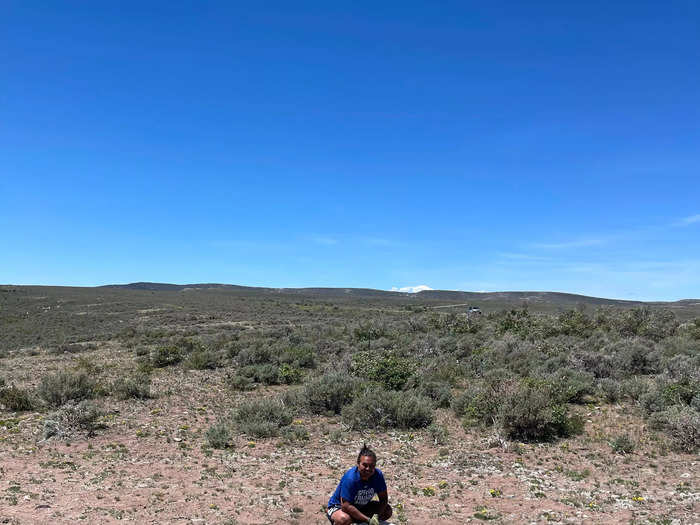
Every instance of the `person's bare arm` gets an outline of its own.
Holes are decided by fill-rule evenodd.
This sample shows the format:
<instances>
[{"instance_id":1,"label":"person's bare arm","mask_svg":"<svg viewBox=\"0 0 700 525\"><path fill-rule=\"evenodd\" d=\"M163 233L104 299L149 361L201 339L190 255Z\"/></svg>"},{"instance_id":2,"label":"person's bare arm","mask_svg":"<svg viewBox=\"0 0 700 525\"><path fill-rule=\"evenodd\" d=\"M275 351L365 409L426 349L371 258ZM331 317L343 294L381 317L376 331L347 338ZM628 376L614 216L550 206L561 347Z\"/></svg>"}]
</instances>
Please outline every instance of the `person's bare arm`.
<instances>
[{"instance_id":1,"label":"person's bare arm","mask_svg":"<svg viewBox=\"0 0 700 525\"><path fill-rule=\"evenodd\" d=\"M353 505L348 501L341 498L341 509L347 514L355 521L363 522L367 522L371 519L361 512Z\"/></svg>"},{"instance_id":2,"label":"person's bare arm","mask_svg":"<svg viewBox=\"0 0 700 525\"><path fill-rule=\"evenodd\" d=\"M381 516L384 512L388 504L388 493L386 490L382 492L377 494L377 496L379 500L379 510L378 514Z\"/></svg>"}]
</instances>

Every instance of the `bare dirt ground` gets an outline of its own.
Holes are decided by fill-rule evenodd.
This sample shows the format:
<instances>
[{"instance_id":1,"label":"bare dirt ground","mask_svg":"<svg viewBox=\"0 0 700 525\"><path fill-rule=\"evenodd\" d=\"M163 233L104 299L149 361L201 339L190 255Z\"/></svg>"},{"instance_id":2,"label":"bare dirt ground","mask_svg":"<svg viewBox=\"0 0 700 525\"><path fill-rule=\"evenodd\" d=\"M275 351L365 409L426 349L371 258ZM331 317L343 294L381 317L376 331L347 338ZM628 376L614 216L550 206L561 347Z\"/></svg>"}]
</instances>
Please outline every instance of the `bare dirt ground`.
<instances>
[{"instance_id":1,"label":"bare dirt ground","mask_svg":"<svg viewBox=\"0 0 700 525\"><path fill-rule=\"evenodd\" d=\"M154 398L146 401L98 399L105 413L102 427L94 436L76 435L69 440L42 440L42 412L0 413L0 523L22 524L61 523L108 523L117 522L226 524L327 523L322 510L344 470L353 465L358 448L366 441L379 453L378 465L386 475L395 523L454 524L487 521L498 523L700 523L700 457L668 451L661 436L649 430L628 405L581 406L587 420L584 435L550 444L505 443L487 432L465 431L448 411L438 411L437 420L449 428L447 441L438 445L426 430L362 434L345 430L339 417L308 417L293 422L309 430L309 442L290 444L277 437L253 442L240 435L228 450L206 448L204 434L211 424L231 409L242 396L266 395L281 387L269 387L237 394L224 387L225 370L197 371L169 368L155 371L152 388ZM35 386L43 372L72 366L85 357L98 364L103 375L133 361L133 353L111 342L102 342L92 351L79 355L13 355L3 360L3 371L25 386ZM608 444L611 437L624 431L632 435L638 443L633 454L616 455Z\"/></svg>"}]
</instances>

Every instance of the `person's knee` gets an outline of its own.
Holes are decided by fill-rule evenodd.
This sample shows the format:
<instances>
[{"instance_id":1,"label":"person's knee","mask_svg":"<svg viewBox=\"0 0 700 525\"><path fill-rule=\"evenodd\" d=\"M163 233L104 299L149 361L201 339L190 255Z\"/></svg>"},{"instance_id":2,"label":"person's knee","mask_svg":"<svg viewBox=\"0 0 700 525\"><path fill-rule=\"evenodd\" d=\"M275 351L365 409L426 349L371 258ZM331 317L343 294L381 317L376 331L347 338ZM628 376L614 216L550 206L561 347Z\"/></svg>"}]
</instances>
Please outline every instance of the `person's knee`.
<instances>
[{"instance_id":1,"label":"person's knee","mask_svg":"<svg viewBox=\"0 0 700 525\"><path fill-rule=\"evenodd\" d=\"M392 508L388 503L379 517L382 521L387 520L392 516L393 512Z\"/></svg>"},{"instance_id":2,"label":"person's knee","mask_svg":"<svg viewBox=\"0 0 700 525\"><path fill-rule=\"evenodd\" d=\"M351 525L353 522L352 518L346 513L341 510L337 510L339 511L334 512L331 518L334 525Z\"/></svg>"}]
</instances>

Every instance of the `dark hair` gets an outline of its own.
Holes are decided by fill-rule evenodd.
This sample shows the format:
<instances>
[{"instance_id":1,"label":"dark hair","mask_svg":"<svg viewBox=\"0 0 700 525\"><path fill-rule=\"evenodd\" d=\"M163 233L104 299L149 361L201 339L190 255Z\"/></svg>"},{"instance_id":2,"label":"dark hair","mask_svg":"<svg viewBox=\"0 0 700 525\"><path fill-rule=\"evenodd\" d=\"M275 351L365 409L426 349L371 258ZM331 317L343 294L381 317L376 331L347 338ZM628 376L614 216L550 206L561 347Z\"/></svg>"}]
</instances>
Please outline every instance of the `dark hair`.
<instances>
[{"instance_id":1,"label":"dark hair","mask_svg":"<svg viewBox=\"0 0 700 525\"><path fill-rule=\"evenodd\" d=\"M357 458L357 462L359 465L361 457L366 456L371 457L375 462L375 464L377 460L375 452L370 449L366 444L363 444L363 446L360 450Z\"/></svg>"}]
</instances>

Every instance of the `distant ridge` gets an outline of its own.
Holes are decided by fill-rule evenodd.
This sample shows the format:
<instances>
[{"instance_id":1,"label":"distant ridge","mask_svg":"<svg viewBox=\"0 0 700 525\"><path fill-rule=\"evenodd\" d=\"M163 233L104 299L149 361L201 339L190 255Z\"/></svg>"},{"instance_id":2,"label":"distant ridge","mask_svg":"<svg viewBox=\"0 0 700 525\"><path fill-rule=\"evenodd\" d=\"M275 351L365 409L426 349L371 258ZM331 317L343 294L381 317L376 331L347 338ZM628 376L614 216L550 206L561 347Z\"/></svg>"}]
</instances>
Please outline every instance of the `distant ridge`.
<instances>
[{"instance_id":1,"label":"distant ridge","mask_svg":"<svg viewBox=\"0 0 700 525\"><path fill-rule=\"evenodd\" d=\"M426 290L414 293L361 288L281 288L253 287L227 284L213 283L179 284L144 282L125 284L113 284L101 286L96 288L105 288L150 291L166 291L173 292L195 290L224 290L270 294L308 295L318 297L353 297L384 298L410 297L419 300L477 303L504 302L523 304L547 304L565 306L578 304L600 306L604 305L633 307L643 305L687 306L700 303L700 299L685 299L673 302L650 302L602 298L562 292L522 291L486 292L453 291L441 290Z\"/></svg>"}]
</instances>

